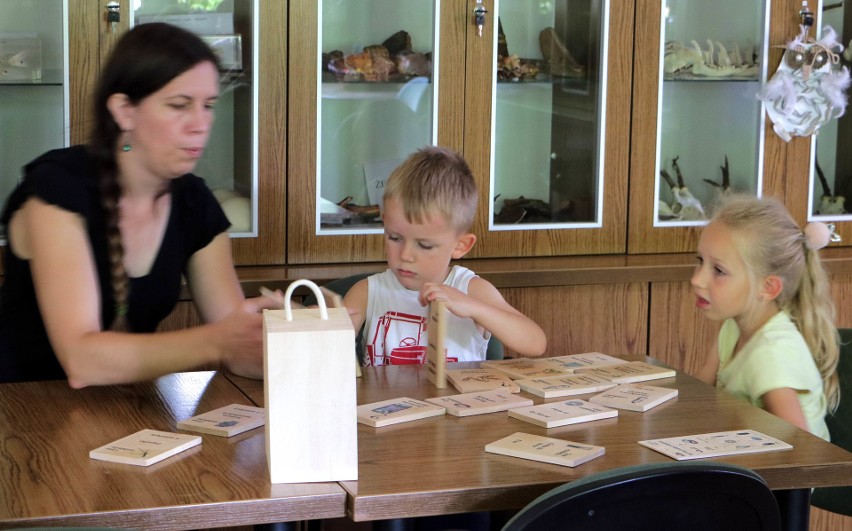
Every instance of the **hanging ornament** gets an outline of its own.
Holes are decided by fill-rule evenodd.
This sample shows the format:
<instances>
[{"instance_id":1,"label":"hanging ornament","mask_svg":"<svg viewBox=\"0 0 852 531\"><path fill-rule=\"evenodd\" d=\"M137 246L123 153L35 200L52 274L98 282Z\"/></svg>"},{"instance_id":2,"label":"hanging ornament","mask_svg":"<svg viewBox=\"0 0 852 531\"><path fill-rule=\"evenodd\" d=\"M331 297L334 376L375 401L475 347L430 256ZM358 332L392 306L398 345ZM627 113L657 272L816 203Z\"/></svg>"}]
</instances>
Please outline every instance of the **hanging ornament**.
<instances>
[{"instance_id":1,"label":"hanging ornament","mask_svg":"<svg viewBox=\"0 0 852 531\"><path fill-rule=\"evenodd\" d=\"M843 115L847 104L846 90L850 84L849 68L840 65L840 54L845 47L837 41L837 35L831 27L825 26L821 40L817 41L807 35L813 23L813 16L807 8L807 2L803 2L801 31L798 36L786 44L784 56L778 68L771 78L758 93L757 98L764 102L775 133L785 141L789 141L793 136L807 136L817 133L820 127L830 120Z\"/></svg>"}]
</instances>

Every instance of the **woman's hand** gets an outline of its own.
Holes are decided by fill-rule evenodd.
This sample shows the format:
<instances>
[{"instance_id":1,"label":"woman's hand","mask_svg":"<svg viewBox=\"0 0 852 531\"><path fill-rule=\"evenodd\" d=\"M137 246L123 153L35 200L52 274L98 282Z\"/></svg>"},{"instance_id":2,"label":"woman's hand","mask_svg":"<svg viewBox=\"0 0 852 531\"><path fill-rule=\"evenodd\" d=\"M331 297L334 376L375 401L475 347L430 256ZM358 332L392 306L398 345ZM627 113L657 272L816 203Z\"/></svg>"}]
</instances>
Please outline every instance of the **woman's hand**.
<instances>
[{"instance_id":1,"label":"woman's hand","mask_svg":"<svg viewBox=\"0 0 852 531\"><path fill-rule=\"evenodd\" d=\"M263 321L262 310L280 307L280 303L268 297L258 297L246 300L227 316L216 324L219 329L219 335L222 364L230 371L237 375L257 379L263 379Z\"/></svg>"}]
</instances>

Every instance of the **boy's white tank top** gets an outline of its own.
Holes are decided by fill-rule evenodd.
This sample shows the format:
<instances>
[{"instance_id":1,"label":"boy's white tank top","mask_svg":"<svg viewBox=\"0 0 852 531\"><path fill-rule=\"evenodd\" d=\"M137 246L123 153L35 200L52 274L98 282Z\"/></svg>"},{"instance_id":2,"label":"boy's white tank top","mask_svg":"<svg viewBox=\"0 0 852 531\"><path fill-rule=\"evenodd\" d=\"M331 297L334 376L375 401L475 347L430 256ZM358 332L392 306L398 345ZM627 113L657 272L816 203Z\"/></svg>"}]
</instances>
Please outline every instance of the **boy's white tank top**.
<instances>
[{"instance_id":1,"label":"boy's white tank top","mask_svg":"<svg viewBox=\"0 0 852 531\"><path fill-rule=\"evenodd\" d=\"M368 301L365 319L364 340L365 361L367 365L424 363L427 344L426 324L428 317L428 307L421 306L418 300L419 291L409 290L402 286L390 270L368 277ZM488 338L483 336L472 319L458 317L449 312L445 344L448 361L485 361ZM476 275L469 269L454 265L443 284L467 293L469 283Z\"/></svg>"}]
</instances>

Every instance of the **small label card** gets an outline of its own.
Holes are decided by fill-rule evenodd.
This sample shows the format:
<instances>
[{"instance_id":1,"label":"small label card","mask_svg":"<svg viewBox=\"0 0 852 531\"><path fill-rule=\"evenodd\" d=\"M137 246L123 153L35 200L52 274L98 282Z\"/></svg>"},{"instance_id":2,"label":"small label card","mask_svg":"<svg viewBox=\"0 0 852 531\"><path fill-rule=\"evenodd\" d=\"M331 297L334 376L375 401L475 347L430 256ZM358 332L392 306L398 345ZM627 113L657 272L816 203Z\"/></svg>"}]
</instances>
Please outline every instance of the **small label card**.
<instances>
[{"instance_id":1,"label":"small label card","mask_svg":"<svg viewBox=\"0 0 852 531\"><path fill-rule=\"evenodd\" d=\"M598 405L579 399L570 400L550 403L528 407L518 408L509 410L508 416L543 427L550 428L614 417L618 415L617 410Z\"/></svg>"},{"instance_id":2,"label":"small label card","mask_svg":"<svg viewBox=\"0 0 852 531\"><path fill-rule=\"evenodd\" d=\"M517 385L524 391L545 398L554 398L602 391L618 385L609 380L589 374L575 374L571 375L558 376L530 379L516 380Z\"/></svg>"},{"instance_id":3,"label":"small label card","mask_svg":"<svg viewBox=\"0 0 852 531\"><path fill-rule=\"evenodd\" d=\"M193 447L200 445L202 441L200 436L166 432L149 429L145 429L91 451L89 455L92 459L139 466L149 466Z\"/></svg>"},{"instance_id":4,"label":"small label card","mask_svg":"<svg viewBox=\"0 0 852 531\"><path fill-rule=\"evenodd\" d=\"M492 369L482 368L475 369L456 369L447 371L447 377L451 384L459 391L463 393L477 392L498 389L502 389L514 393L520 392L520 388L516 382L501 372Z\"/></svg>"},{"instance_id":5,"label":"small label card","mask_svg":"<svg viewBox=\"0 0 852 531\"><path fill-rule=\"evenodd\" d=\"M519 359L495 360L488 360L481 362L480 367L487 368L499 371L505 374L512 379L525 379L568 374L574 371L569 369L563 368L559 362L550 361L550 358L538 359L521 358Z\"/></svg>"},{"instance_id":6,"label":"small label card","mask_svg":"<svg viewBox=\"0 0 852 531\"><path fill-rule=\"evenodd\" d=\"M722 456L754 453L792 449L792 445L752 430L720 432L669 438L638 441L639 444L677 460L687 460Z\"/></svg>"},{"instance_id":7,"label":"small label card","mask_svg":"<svg viewBox=\"0 0 852 531\"><path fill-rule=\"evenodd\" d=\"M573 467L599 457L605 453L605 447L582 444L559 439L518 432L512 435L486 445L485 452L493 453L564 466Z\"/></svg>"},{"instance_id":8,"label":"small label card","mask_svg":"<svg viewBox=\"0 0 852 531\"><path fill-rule=\"evenodd\" d=\"M677 389L666 388L639 384L622 384L591 397L589 401L606 407L644 412L664 402L676 397L678 393Z\"/></svg>"},{"instance_id":9,"label":"small label card","mask_svg":"<svg viewBox=\"0 0 852 531\"><path fill-rule=\"evenodd\" d=\"M512 393L507 390L493 390L474 393L466 393L450 396L431 398L425 399L431 403L446 408L447 413L459 417L504 411L514 408L534 405L532 400Z\"/></svg>"},{"instance_id":10,"label":"small label card","mask_svg":"<svg viewBox=\"0 0 852 531\"><path fill-rule=\"evenodd\" d=\"M672 369L651 364L646 362L638 361L634 361L623 364L604 367L578 369L575 373L590 374L611 380L616 383L632 383L672 377L676 376L676 371Z\"/></svg>"},{"instance_id":11,"label":"small label card","mask_svg":"<svg viewBox=\"0 0 852 531\"><path fill-rule=\"evenodd\" d=\"M446 412L445 408L419 400L404 397L357 406L357 422L374 427L379 427L418 420L430 417L444 415Z\"/></svg>"},{"instance_id":12,"label":"small label card","mask_svg":"<svg viewBox=\"0 0 852 531\"><path fill-rule=\"evenodd\" d=\"M560 356L548 358L547 359L558 363L566 369L573 371L577 369L595 367L601 367L613 365L618 365L628 363L627 361L619 358L596 352Z\"/></svg>"},{"instance_id":13,"label":"small label card","mask_svg":"<svg viewBox=\"0 0 852 531\"><path fill-rule=\"evenodd\" d=\"M232 404L180 421L177 425L178 429L198 432L217 436L230 437L258 427L265 424L265 409L260 407Z\"/></svg>"}]
</instances>

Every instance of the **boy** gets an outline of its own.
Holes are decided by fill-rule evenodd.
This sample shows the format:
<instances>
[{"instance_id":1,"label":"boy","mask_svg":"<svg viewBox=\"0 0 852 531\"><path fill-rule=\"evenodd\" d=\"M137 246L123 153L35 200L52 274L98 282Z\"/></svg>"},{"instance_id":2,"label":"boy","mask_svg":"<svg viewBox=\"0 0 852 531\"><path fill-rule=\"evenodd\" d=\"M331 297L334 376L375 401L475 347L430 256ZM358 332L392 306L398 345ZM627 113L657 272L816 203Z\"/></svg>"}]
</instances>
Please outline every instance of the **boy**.
<instances>
[{"instance_id":1,"label":"boy","mask_svg":"<svg viewBox=\"0 0 852 531\"><path fill-rule=\"evenodd\" d=\"M492 334L508 348L524 356L539 356L545 351L546 337L541 328L506 302L495 287L466 268L459 266L450 267L450 261L462 258L476 242L476 236L470 233L477 205L477 190L470 168L459 154L441 147L427 147L417 151L392 172L385 185L382 216L384 225L385 251L389 269L356 283L345 296L344 305L349 308L356 331L366 323L364 332L365 364L372 365L423 363L427 344L425 329L429 301L444 300L448 311L448 324L445 344L448 361L484 361L488 340Z\"/></svg>"}]
</instances>

